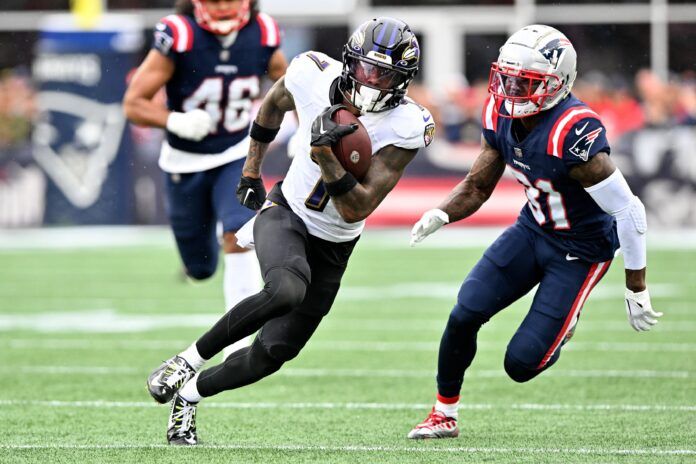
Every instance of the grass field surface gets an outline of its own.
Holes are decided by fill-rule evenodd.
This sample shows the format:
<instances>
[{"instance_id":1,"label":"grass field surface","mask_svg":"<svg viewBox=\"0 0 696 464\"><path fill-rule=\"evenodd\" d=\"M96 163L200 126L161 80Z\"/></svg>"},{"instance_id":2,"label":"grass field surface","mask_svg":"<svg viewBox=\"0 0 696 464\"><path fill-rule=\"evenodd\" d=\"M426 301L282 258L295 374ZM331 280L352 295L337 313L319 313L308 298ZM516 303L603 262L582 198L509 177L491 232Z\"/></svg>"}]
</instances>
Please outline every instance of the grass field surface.
<instances>
[{"instance_id":1,"label":"grass field surface","mask_svg":"<svg viewBox=\"0 0 696 464\"><path fill-rule=\"evenodd\" d=\"M532 300L527 296L485 325L479 336L479 352L465 380L460 417L460 438L416 443L404 438L409 429L425 417L434 398L437 346L460 282L482 253L482 243L494 240L492 233L467 247L430 237L425 247L407 248L408 232L383 234L368 230L357 247L334 307L302 354L272 376L246 388L222 394L201 403L197 422L202 445L194 449L168 448L165 437L168 407L155 404L144 389L146 375L164 359L186 347L223 314L220 272L209 282L193 285L180 280L178 255L168 239L129 246L127 241L116 246L93 244L89 247L0 248L0 347L3 361L0 382L0 463L90 463L256 462L263 463L321 462L407 463L412 462L581 463L696 463L696 250L652 249L649 254L649 279L655 308L666 313L653 332L638 334L629 327L623 307L623 263L619 258L586 303L577 332L554 368L527 384L516 384L505 376L502 363L506 346Z\"/></svg>"}]
</instances>

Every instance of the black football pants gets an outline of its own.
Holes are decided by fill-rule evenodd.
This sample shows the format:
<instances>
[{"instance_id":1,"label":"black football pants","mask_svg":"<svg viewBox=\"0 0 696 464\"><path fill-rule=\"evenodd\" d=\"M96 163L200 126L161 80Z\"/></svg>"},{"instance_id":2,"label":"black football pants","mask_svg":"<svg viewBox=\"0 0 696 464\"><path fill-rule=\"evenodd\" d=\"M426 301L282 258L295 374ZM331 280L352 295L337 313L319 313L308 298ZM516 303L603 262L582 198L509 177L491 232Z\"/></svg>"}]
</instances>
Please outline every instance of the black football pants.
<instances>
[{"instance_id":1,"label":"black football pants","mask_svg":"<svg viewBox=\"0 0 696 464\"><path fill-rule=\"evenodd\" d=\"M253 383L277 371L283 364L298 355L331 307L338 291L341 279L357 239L341 243L329 242L310 235L301 219L286 206L277 186L268 197L278 202L277 206L267 207L259 213L254 226L254 241L265 284L263 290L237 304L197 341L198 352L206 359L210 359L225 347L261 329L252 345L230 355L223 363L201 372L197 385L200 394L205 397Z\"/></svg>"}]
</instances>

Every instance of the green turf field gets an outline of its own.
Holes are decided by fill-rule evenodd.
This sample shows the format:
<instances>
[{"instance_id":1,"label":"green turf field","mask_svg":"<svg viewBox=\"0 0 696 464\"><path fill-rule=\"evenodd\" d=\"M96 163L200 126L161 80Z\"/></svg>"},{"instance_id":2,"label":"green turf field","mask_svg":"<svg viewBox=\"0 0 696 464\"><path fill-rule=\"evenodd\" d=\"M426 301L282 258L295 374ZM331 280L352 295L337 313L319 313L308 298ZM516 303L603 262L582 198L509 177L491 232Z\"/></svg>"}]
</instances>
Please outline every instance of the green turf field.
<instances>
[{"instance_id":1,"label":"green turf field","mask_svg":"<svg viewBox=\"0 0 696 464\"><path fill-rule=\"evenodd\" d=\"M696 251L650 251L649 275L655 306L667 314L653 332L638 334L628 326L622 303L622 263L619 259L585 305L580 326L557 365L530 383L519 385L506 378L502 366L505 347L531 300L528 296L487 324L479 335L479 352L464 386L459 439L422 442L407 441L405 434L426 415L435 394L434 374L438 341L461 280L481 254L481 248L402 247L370 231L356 249L335 306L305 350L277 374L254 385L207 400L199 407L198 430L203 445L194 449L169 448L164 437L169 408L154 404L143 387L148 372L196 338L222 313L221 274L203 285L184 284L178 277L178 259L172 246L47 250L0 250L0 351L3 360L0 381L0 463L126 462L279 463L304 462L405 463L409 462L586 463L669 463L696 461Z\"/></svg>"}]
</instances>

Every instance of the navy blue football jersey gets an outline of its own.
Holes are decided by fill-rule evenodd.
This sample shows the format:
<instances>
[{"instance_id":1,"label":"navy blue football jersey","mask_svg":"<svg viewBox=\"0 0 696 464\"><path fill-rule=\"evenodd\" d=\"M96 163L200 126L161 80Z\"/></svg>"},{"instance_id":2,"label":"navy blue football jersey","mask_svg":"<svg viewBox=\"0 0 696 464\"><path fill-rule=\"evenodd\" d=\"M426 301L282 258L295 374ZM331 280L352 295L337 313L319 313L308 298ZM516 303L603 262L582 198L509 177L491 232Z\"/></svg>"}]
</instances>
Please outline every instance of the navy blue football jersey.
<instances>
[{"instance_id":1,"label":"navy blue football jersey","mask_svg":"<svg viewBox=\"0 0 696 464\"><path fill-rule=\"evenodd\" d=\"M248 135L253 99L259 96L260 90L259 78L266 73L271 56L280 45L280 33L276 22L268 15L260 12L240 30L231 45L225 42L229 37L215 35L200 27L193 17L184 15L171 15L164 18L156 25L152 47L175 62L175 71L166 86L168 108L172 111L185 112L200 108L208 112L217 124L216 130L199 142L182 139L167 131L168 144L177 149L194 153L220 153L244 139Z\"/></svg>"},{"instance_id":2,"label":"navy blue football jersey","mask_svg":"<svg viewBox=\"0 0 696 464\"><path fill-rule=\"evenodd\" d=\"M500 153L517 180L524 186L528 201L520 213L519 221L549 238L571 255L592 262L600 262L612 259L618 246L618 240L614 218L603 211L578 182L569 176L569 170L576 165L586 162L601 152L610 153L605 129L596 113L571 94L554 107L541 113L539 123L519 141L513 132L513 119L500 116L507 114L503 103L497 106L492 96L484 107L482 119L484 139Z\"/></svg>"}]
</instances>

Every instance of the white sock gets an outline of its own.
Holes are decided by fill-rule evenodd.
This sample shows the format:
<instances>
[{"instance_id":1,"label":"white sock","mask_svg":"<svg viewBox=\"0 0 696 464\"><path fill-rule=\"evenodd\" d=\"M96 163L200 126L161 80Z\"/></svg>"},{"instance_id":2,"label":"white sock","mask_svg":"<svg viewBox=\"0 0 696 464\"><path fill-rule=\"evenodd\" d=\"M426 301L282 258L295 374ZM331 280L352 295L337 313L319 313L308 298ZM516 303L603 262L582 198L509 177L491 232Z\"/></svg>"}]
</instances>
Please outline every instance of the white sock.
<instances>
[{"instance_id":1,"label":"white sock","mask_svg":"<svg viewBox=\"0 0 696 464\"><path fill-rule=\"evenodd\" d=\"M442 412L445 416L453 418L458 420L458 412L459 402L448 404L443 403L438 400L435 405L436 411Z\"/></svg>"},{"instance_id":2,"label":"white sock","mask_svg":"<svg viewBox=\"0 0 696 464\"><path fill-rule=\"evenodd\" d=\"M203 398L198 391L197 386L197 381L200 373L196 373L189 381L185 383L183 387L179 390L178 394L186 401L196 403L200 402Z\"/></svg>"},{"instance_id":3,"label":"white sock","mask_svg":"<svg viewBox=\"0 0 696 464\"><path fill-rule=\"evenodd\" d=\"M240 253L225 253L224 258L225 267L224 269L223 286L225 301L225 313L233 307L242 300L260 291L262 282L260 274L260 269L255 252L251 251ZM223 349L223 355L225 359L232 353L251 344L251 336L248 336Z\"/></svg>"},{"instance_id":4,"label":"white sock","mask_svg":"<svg viewBox=\"0 0 696 464\"><path fill-rule=\"evenodd\" d=\"M194 342L185 350L180 353L179 356L186 360L193 369L197 371L208 361L202 357L197 350L196 343Z\"/></svg>"}]
</instances>

